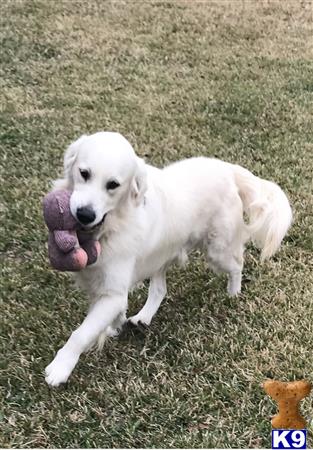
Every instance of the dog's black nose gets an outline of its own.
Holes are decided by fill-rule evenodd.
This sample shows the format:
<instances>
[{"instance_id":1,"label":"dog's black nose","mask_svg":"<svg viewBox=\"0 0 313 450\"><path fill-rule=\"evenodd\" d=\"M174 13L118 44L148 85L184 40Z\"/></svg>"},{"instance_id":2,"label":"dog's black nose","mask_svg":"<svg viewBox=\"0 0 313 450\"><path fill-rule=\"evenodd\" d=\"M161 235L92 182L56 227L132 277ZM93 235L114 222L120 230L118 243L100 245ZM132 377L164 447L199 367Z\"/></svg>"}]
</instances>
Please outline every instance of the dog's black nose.
<instances>
[{"instance_id":1,"label":"dog's black nose","mask_svg":"<svg viewBox=\"0 0 313 450\"><path fill-rule=\"evenodd\" d=\"M90 224L91 223L95 220L96 216L96 215L92 208L88 206L84 207L81 207L77 209L76 214L78 221L84 225Z\"/></svg>"}]
</instances>

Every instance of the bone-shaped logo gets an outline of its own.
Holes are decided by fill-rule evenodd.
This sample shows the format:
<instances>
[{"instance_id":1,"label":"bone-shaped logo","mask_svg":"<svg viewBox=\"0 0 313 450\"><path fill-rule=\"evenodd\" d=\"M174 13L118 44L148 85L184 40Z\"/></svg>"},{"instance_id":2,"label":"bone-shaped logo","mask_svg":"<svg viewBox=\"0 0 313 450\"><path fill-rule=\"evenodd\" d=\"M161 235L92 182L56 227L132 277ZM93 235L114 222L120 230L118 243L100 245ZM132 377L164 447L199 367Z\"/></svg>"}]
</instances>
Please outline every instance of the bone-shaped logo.
<instances>
[{"instance_id":1,"label":"bone-shaped logo","mask_svg":"<svg viewBox=\"0 0 313 450\"><path fill-rule=\"evenodd\" d=\"M284 382L272 380L268 380L263 383L263 388L268 395L278 403L278 414L272 418L271 422L273 428L280 429L305 429L307 424L305 419L300 415L299 405L300 401L305 397L309 395L312 386L308 381L304 380L289 382Z\"/></svg>"}]
</instances>

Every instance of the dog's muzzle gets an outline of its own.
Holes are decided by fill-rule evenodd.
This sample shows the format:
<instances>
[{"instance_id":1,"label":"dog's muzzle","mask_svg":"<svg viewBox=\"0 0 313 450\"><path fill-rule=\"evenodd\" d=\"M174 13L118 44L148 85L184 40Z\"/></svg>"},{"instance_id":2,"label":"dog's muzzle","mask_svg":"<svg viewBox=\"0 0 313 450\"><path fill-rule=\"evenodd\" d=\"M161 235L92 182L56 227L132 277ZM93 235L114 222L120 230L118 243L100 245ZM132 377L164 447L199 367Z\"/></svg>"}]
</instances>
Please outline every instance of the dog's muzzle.
<instances>
[{"instance_id":1,"label":"dog's muzzle","mask_svg":"<svg viewBox=\"0 0 313 450\"><path fill-rule=\"evenodd\" d=\"M77 208L76 215L76 216L78 220L83 226L87 225L91 223L95 220L96 216L96 215L93 209L89 206L84 206L86 207L81 207Z\"/></svg>"},{"instance_id":2,"label":"dog's muzzle","mask_svg":"<svg viewBox=\"0 0 313 450\"><path fill-rule=\"evenodd\" d=\"M101 220L96 224L91 227L85 226L84 225L84 230L87 232L92 232L100 228L103 224L105 220L107 213L105 213Z\"/></svg>"}]
</instances>

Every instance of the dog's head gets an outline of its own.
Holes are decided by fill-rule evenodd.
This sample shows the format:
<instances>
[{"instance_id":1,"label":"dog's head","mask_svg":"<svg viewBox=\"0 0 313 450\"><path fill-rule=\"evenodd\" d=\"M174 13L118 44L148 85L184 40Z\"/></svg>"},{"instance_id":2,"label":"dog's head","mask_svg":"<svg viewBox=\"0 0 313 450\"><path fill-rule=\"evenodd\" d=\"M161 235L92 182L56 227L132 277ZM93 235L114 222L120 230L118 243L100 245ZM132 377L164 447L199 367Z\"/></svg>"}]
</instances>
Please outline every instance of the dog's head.
<instances>
[{"instance_id":1,"label":"dog's head","mask_svg":"<svg viewBox=\"0 0 313 450\"><path fill-rule=\"evenodd\" d=\"M131 202L136 206L140 205L146 190L146 171L144 161L137 157L130 143L119 133L107 132L99 132L92 135L84 135L70 145L64 156L64 179L56 181L55 186L73 190L70 203L71 211L74 216L85 228L90 230L102 224L107 214L123 207L126 202Z\"/></svg>"}]
</instances>

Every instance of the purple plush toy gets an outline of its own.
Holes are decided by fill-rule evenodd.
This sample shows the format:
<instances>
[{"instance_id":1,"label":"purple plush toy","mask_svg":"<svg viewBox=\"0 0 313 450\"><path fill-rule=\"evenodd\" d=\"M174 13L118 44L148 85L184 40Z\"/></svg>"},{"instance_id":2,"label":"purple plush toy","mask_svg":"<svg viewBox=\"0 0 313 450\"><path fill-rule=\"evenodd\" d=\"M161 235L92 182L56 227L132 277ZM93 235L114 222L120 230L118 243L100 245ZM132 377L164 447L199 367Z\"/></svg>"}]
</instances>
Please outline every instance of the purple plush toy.
<instances>
[{"instance_id":1,"label":"purple plush toy","mask_svg":"<svg viewBox=\"0 0 313 450\"><path fill-rule=\"evenodd\" d=\"M62 271L78 271L84 268L88 265L95 263L101 251L101 247L99 242L91 239L87 233L83 233L79 224L71 213L70 208L70 202L71 192L64 190L51 191L46 195L43 201L43 208L44 218L49 230L48 249L50 262L53 268Z\"/></svg>"}]
</instances>

